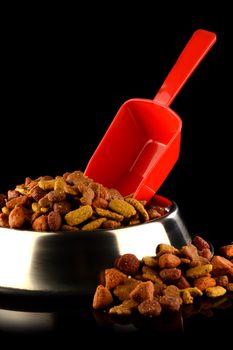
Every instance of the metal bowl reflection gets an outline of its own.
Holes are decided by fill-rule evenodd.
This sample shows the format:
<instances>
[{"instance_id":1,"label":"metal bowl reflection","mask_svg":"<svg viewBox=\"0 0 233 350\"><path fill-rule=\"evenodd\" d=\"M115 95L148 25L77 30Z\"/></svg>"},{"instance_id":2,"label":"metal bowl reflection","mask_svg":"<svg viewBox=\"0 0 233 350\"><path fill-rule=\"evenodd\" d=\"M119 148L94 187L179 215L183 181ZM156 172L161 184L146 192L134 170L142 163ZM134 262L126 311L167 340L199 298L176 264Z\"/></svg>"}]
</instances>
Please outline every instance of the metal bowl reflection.
<instances>
[{"instance_id":1,"label":"metal bowl reflection","mask_svg":"<svg viewBox=\"0 0 233 350\"><path fill-rule=\"evenodd\" d=\"M114 261L117 256L127 253L135 254L140 259L144 256L154 256L158 243L166 243L174 245L178 248L192 240L180 214L177 204L161 196L155 196L153 200L156 205L166 205L169 209L167 215L143 224L112 230L81 231L77 233L65 232L38 232L0 228L0 292L13 294L48 295L87 295L93 293L99 281L101 271L112 266Z\"/></svg>"}]
</instances>

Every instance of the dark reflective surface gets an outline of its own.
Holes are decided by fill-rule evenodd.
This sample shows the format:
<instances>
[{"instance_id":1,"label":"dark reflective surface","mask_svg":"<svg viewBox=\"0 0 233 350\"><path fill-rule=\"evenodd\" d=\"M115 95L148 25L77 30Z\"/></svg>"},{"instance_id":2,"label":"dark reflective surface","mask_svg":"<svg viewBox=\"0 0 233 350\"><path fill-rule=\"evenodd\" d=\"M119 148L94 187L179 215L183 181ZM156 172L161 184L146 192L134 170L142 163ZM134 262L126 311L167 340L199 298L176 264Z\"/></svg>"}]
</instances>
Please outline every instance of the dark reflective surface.
<instances>
[{"instance_id":1,"label":"dark reflective surface","mask_svg":"<svg viewBox=\"0 0 233 350\"><path fill-rule=\"evenodd\" d=\"M225 336L231 328L232 323L229 321L233 314L233 296L227 297L225 296L212 301L205 299L196 300L195 304L191 305L187 305L182 308L182 312L171 314L163 313L160 317L152 319L142 317L137 314L125 318L113 317L102 311L93 311L91 305L91 298L48 299L36 299L32 300L22 297L20 298L10 297L6 295L0 295L0 334L1 338L10 339L12 335L16 339L38 339L38 341L50 339L58 342L63 339L79 341L84 341L88 344L100 344L110 339L115 342L129 340L133 345L140 341L145 342L152 337L156 339L166 341L167 344L177 339L185 339L191 337L195 343L204 336L202 343L209 338L209 342L214 339L215 333L219 337Z\"/></svg>"}]
</instances>

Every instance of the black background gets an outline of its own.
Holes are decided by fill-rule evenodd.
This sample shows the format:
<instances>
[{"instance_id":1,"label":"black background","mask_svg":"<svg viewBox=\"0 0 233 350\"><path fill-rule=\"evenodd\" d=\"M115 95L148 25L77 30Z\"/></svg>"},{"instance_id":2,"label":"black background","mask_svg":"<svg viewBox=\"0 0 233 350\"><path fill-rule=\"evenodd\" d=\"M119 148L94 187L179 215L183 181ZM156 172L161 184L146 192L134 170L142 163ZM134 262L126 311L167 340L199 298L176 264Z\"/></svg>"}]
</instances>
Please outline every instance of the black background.
<instances>
[{"instance_id":1,"label":"black background","mask_svg":"<svg viewBox=\"0 0 233 350\"><path fill-rule=\"evenodd\" d=\"M163 8L156 2L134 2L122 5L112 2L108 5L101 2L87 3L85 7L64 8L57 5L53 8L21 9L20 14L13 8L4 15L5 23L2 30L1 57L1 162L0 193L22 182L26 176L55 175L79 169L84 170L88 161L122 103L133 97L153 98L184 47L194 31L200 28L216 32L217 42L175 99L171 107L183 120L182 140L180 158L158 193L173 200L179 205L190 232L203 235L216 245L232 242L231 220L231 208L232 178L230 168L232 156L231 104L230 91L228 85L232 78L231 27L228 15L230 11L223 2L217 6L212 3L206 11L195 2L190 2L185 5L174 4L174 9L167 2Z\"/></svg>"},{"instance_id":2,"label":"black background","mask_svg":"<svg viewBox=\"0 0 233 350\"><path fill-rule=\"evenodd\" d=\"M76 9L55 8L47 11L32 11L30 16L12 17L10 13L3 31L2 56L1 135L1 173L0 190L2 191L24 181L25 176L35 177L48 174L55 175L78 169L83 170L120 106L128 99L134 97L153 98L187 42L195 30L201 28L217 33L217 42L175 99L171 107L183 119L182 144L180 158L158 193L177 202L191 231L200 233L210 238L224 236L232 240L227 217L231 207L231 176L229 168L231 161L231 107L230 92L227 85L231 75L231 53L230 23L227 17L228 11L227 7L216 7L212 5L207 12L193 3L186 7L177 3L173 8L166 6L159 8L156 3L133 3L129 7L113 4L109 6L100 3Z\"/></svg>"},{"instance_id":3,"label":"black background","mask_svg":"<svg viewBox=\"0 0 233 350\"><path fill-rule=\"evenodd\" d=\"M232 239L229 227L230 194L232 190L229 166L231 162L231 129L229 125L231 112L230 93L227 86L232 74L230 65L231 55L230 23L227 17L228 7L217 8L213 4L207 12L201 7L190 5L190 9L177 4L172 8L167 5L160 9L155 2L133 3L127 7L113 2L110 6L101 3L89 5L84 8L70 9L56 8L45 11L32 11L30 16L17 17L9 13L3 32L2 54L1 137L1 170L0 191L13 187L17 183L21 183L26 176L35 177L47 174L56 175L77 169L84 170L89 159L122 103L132 97L153 98L187 42L195 30L201 28L217 33L217 42L183 88L171 106L183 120L182 144L179 160L158 192L177 202L181 209L191 231L210 237Z\"/></svg>"}]
</instances>

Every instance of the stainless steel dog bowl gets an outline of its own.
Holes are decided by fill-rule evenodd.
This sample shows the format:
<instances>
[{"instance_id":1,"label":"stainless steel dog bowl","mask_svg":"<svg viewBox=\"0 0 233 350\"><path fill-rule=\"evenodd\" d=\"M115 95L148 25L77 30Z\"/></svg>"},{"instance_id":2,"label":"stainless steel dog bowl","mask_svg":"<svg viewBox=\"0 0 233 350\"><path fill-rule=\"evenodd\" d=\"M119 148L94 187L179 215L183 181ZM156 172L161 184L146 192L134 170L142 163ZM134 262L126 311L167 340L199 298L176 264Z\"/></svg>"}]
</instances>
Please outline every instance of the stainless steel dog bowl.
<instances>
[{"instance_id":1,"label":"stainless steel dog bowl","mask_svg":"<svg viewBox=\"0 0 233 350\"><path fill-rule=\"evenodd\" d=\"M155 196L154 200L155 204L165 204L169 209L168 213L162 217L143 224L112 230L81 231L76 233L66 232L39 232L0 228L0 292L13 294L50 295L87 295L93 293L98 283L101 272L106 268L112 267L115 258L124 253L134 253L139 259L145 256L154 256L158 243L167 243L179 247L191 241L190 236L179 211L177 204L159 196Z\"/></svg>"}]
</instances>

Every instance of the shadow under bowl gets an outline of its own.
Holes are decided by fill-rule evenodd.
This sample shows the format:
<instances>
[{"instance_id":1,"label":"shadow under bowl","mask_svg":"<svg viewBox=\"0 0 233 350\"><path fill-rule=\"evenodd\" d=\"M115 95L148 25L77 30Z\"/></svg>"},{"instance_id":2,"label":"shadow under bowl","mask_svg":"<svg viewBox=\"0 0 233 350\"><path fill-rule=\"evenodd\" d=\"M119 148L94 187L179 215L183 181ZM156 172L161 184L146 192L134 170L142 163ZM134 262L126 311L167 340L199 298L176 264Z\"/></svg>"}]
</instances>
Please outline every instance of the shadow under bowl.
<instances>
[{"instance_id":1,"label":"shadow under bowl","mask_svg":"<svg viewBox=\"0 0 233 350\"><path fill-rule=\"evenodd\" d=\"M67 232L38 232L5 228L0 228L0 292L16 295L73 295L83 296L93 294L100 280L101 273L104 269L113 267L114 259L120 255L127 253L135 254L140 259L144 256L154 256L158 244L163 243L171 244L179 248L183 245L191 242L191 238L179 211L177 204L157 195L153 199L153 204L168 207L168 213L164 216L146 223L112 230L102 229L93 231Z\"/></svg>"}]
</instances>

